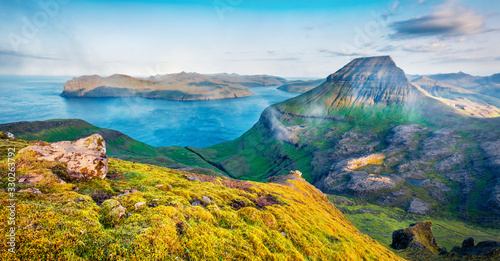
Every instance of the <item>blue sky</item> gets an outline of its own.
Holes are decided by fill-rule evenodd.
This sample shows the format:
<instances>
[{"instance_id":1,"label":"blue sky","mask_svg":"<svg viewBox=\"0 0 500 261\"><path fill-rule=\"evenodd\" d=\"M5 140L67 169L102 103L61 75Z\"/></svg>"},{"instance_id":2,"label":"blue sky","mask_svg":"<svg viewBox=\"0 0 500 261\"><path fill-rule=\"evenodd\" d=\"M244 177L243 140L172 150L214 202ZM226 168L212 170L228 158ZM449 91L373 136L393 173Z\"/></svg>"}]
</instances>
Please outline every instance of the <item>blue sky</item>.
<instances>
[{"instance_id":1,"label":"blue sky","mask_svg":"<svg viewBox=\"0 0 500 261\"><path fill-rule=\"evenodd\" d=\"M500 73L500 13L500 1L418 0L396 1L314 1L283 0L273 1L248 0L166 1L139 1L0 0L0 74L67 75L97 74L102 75L121 73L138 76L171 73L183 71L206 73L233 72L243 74L271 74L286 77L325 77L356 57L380 55L390 55L405 72L412 74L430 74L462 71L477 75Z\"/></svg>"}]
</instances>

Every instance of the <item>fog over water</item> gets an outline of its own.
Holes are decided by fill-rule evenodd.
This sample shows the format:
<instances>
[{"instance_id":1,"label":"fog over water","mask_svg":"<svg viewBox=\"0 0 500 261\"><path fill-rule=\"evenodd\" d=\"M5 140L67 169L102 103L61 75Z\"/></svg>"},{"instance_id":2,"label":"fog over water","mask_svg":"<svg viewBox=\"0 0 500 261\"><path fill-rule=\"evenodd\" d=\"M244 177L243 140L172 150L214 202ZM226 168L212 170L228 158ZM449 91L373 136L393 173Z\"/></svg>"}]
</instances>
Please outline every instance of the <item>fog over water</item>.
<instances>
[{"instance_id":1,"label":"fog over water","mask_svg":"<svg viewBox=\"0 0 500 261\"><path fill-rule=\"evenodd\" d=\"M208 101L195 101L185 102L156 99L132 98L66 98L59 96L65 81L72 77L22 76L0 76L0 102L3 106L0 110L0 123L56 119L82 119L99 127L117 130L126 134L137 140L155 146L173 146L171 145L202 147L208 146L237 138L254 125L265 108L272 104L297 96L297 94L285 92L272 87L261 87L251 88L255 95L243 98Z\"/></svg>"}]
</instances>

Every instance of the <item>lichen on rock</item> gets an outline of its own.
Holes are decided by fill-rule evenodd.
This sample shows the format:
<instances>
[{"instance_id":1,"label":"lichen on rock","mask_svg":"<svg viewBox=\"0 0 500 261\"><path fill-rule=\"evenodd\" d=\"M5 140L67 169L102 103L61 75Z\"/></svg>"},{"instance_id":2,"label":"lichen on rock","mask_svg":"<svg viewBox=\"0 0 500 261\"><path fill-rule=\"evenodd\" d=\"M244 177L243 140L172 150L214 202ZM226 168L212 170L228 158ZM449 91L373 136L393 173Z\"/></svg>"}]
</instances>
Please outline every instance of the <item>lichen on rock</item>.
<instances>
[{"instance_id":1,"label":"lichen on rock","mask_svg":"<svg viewBox=\"0 0 500 261\"><path fill-rule=\"evenodd\" d=\"M81 180L86 179L98 178L102 179L106 176L108 168L108 158L106 154L106 144L102 136L98 134L95 134L88 137L80 139L76 141L64 141L53 143L40 143L29 147L22 151L30 151L35 153L37 158L41 160L54 161L65 163L67 167L68 177L71 179Z\"/></svg>"}]
</instances>

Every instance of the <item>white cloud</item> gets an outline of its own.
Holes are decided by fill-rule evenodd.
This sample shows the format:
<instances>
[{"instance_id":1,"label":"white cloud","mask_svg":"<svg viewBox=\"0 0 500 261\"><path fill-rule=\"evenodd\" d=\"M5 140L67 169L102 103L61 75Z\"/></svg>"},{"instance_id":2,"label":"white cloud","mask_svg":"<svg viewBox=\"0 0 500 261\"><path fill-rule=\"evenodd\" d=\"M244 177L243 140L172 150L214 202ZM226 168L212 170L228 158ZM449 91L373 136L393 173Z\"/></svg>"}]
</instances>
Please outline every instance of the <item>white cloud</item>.
<instances>
[{"instance_id":1,"label":"white cloud","mask_svg":"<svg viewBox=\"0 0 500 261\"><path fill-rule=\"evenodd\" d=\"M484 23L487 16L485 15L479 14L472 8L460 5L456 5L458 1L450 0L436 7L432 13L419 17L417 17L407 20L395 22L390 25L396 32L395 34L391 35L391 38L409 38L425 36L444 36L442 37L471 35L490 31L493 29L486 29Z\"/></svg>"},{"instance_id":2,"label":"white cloud","mask_svg":"<svg viewBox=\"0 0 500 261\"><path fill-rule=\"evenodd\" d=\"M434 42L417 45L404 45L402 46L402 50L408 52L426 52L424 53L433 52L441 52L446 50L447 46L445 42L441 41L436 41Z\"/></svg>"}]
</instances>

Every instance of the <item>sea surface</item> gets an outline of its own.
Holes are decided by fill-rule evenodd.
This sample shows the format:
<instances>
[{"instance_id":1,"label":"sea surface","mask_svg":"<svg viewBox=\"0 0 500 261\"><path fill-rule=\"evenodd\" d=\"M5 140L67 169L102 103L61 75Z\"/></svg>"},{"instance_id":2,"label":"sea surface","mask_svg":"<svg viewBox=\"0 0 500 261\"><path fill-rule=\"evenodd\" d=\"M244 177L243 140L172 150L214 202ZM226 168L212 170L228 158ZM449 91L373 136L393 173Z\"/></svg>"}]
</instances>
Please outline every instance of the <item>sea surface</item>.
<instances>
[{"instance_id":1,"label":"sea surface","mask_svg":"<svg viewBox=\"0 0 500 261\"><path fill-rule=\"evenodd\" d=\"M0 123L57 119L82 119L98 127L117 130L139 141L155 146L170 146L174 145L185 146L204 147L237 138L252 127L257 121L263 110L270 105L297 96L297 94L276 90L278 86L249 88L256 94L250 97L209 101L172 101L157 99L133 98L65 98L60 96L64 83L72 77L23 76L0 76Z\"/></svg>"}]
</instances>

